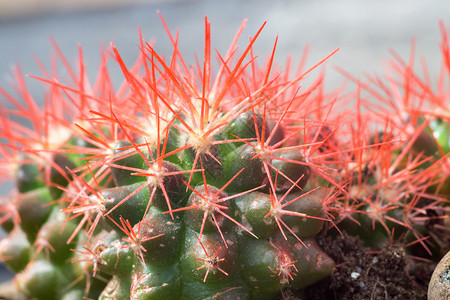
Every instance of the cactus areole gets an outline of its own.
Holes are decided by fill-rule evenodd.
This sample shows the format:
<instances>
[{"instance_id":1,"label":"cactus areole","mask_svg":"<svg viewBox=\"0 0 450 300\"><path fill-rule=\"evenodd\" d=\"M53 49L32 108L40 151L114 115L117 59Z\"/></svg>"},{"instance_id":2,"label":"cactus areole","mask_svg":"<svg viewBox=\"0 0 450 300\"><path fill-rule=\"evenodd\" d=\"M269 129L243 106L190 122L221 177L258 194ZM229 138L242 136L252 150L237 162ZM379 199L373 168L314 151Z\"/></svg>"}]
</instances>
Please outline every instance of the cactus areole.
<instances>
[{"instance_id":1,"label":"cactus areole","mask_svg":"<svg viewBox=\"0 0 450 300\"><path fill-rule=\"evenodd\" d=\"M343 228L363 237L368 231L372 238L385 241L400 236L410 238L405 243L418 244L429 250L424 234L416 225L420 209L438 210L439 220L445 219L438 208L445 202L441 196L448 187L448 179L438 171L446 156L448 120L442 117L433 121L434 134L429 120L404 129L385 122L378 114L365 120L386 125L381 135L369 134L371 129L362 122L363 112L348 113L340 108L338 92L324 93L321 73L309 86L302 86L303 80L330 58L337 50L310 67L305 67L303 58L294 75L289 66L285 71L274 63L276 43L266 60L257 57L253 46L265 24L240 48L237 43L245 21L225 53L211 53L210 24L205 17L205 40L202 59L192 66L185 61L179 51L176 37L167 31L174 51L162 55L141 37L139 43L140 54L134 65L127 66L114 45L104 53L98 75L92 83L88 81L82 55L73 69L56 45L56 57L62 64L69 78L59 79L54 69L40 77L31 76L48 86L45 107L38 107L27 90L20 71L16 70L19 98L0 90L1 94L13 107L0 114L1 163L0 175L15 182L15 190L0 199L1 226L9 235L0 242L0 259L17 274L14 280L17 292L29 298L40 299L276 299L290 293L301 295L303 289L331 274L336 264L316 242L315 235ZM123 73L124 83L113 87L107 68L111 56ZM424 150L414 150L419 139L425 137L436 143ZM420 192L421 206L412 202Z\"/></svg>"}]
</instances>

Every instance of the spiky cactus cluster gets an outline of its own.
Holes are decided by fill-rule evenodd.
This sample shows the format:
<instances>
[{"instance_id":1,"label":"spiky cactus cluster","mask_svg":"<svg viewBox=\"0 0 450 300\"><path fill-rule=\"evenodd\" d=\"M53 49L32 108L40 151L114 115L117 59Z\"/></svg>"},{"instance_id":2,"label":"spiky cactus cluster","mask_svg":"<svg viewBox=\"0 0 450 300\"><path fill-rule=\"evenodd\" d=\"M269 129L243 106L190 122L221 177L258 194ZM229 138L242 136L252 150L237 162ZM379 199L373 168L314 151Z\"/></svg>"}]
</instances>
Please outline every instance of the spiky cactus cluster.
<instances>
[{"instance_id":1,"label":"spiky cactus cluster","mask_svg":"<svg viewBox=\"0 0 450 300\"><path fill-rule=\"evenodd\" d=\"M204 61L188 67L177 47L177 38L168 33L175 49L170 57L159 55L150 44L140 39L141 54L133 66L126 66L115 47L105 54L95 82L88 82L81 52L76 73L56 46L56 53L69 75L67 84L52 70L37 78L49 86L44 108L39 108L27 91L22 75L17 71L18 93L23 103L1 90L3 96L15 107L1 114L2 174L16 182L16 188L1 201L2 226L9 234L0 244L1 260L17 273L15 282L21 294L38 299L226 299L274 299L286 289L298 291L329 275L335 263L320 248L313 238L317 233L345 229L369 239L367 243L396 239L405 245L422 244L422 248L431 251L430 241L437 243L439 235L449 231L444 224L448 176L442 173L448 163L448 108L442 103L443 115L428 114L427 107L402 107L395 116L356 94L357 108L345 106L350 96L324 92L322 74L307 87L301 87L302 80L330 56L306 70L302 61L292 79L290 68L284 71L273 64L275 47L266 61L260 66L252 48L264 24L240 54L236 43L244 27L243 23L225 55L217 54L217 73L212 75L209 22L205 19ZM110 55L115 59L125 78L122 86L114 89L107 68ZM419 80L409 67L400 64L399 72L407 82ZM412 97L434 96L424 83L422 93L406 86ZM384 97L366 84L359 85L381 100L397 101L394 97ZM382 91L398 96L397 89L405 85L394 85ZM430 240L424 228L436 227ZM25 119L29 127L20 124Z\"/></svg>"}]
</instances>

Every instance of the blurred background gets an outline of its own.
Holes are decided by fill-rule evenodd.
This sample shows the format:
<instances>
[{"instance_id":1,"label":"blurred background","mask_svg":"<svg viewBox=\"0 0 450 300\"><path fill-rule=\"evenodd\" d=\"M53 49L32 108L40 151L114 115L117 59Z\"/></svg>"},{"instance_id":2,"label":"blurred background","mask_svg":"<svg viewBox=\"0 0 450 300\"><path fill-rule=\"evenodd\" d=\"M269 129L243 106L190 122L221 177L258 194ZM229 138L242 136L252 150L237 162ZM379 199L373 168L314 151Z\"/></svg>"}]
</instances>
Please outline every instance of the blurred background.
<instances>
[{"instance_id":1,"label":"blurred background","mask_svg":"<svg viewBox=\"0 0 450 300\"><path fill-rule=\"evenodd\" d=\"M391 57L389 49L393 49L407 60L409 56L412 38L415 38L417 55L426 59L432 74L437 74L441 61L438 46L440 41L439 20L450 26L450 2L439 0L377 0L324 0L320 1L294 0L275 1L263 0L52 0L0 0L0 87L13 94L11 66L20 65L24 74L42 75L35 57L50 69L52 48L49 37L56 41L70 62L75 62L78 55L78 44L82 47L89 78L93 79L100 64L100 51L114 42L128 66L138 55L138 28L141 28L145 41L155 40L157 51L170 55L172 47L156 12L160 11L172 32L180 31L179 48L189 64L194 62L194 52L202 56L204 35L204 16L207 15L211 23L212 47L224 53L244 18L249 20L240 42L241 47L245 47L248 35L254 35L264 21L268 23L255 45L255 54L265 58L272 50L276 35L280 36L275 59L282 65L291 54L296 63L300 58L305 46L310 45L311 49L307 65L311 66L338 47L340 51L327 62L327 81L330 88L338 86L345 80L333 67L338 66L357 76L383 72L384 63ZM27 77L27 85L38 102L42 104L45 85ZM8 184L0 185L0 195L5 194L12 186ZM112 79L119 84L123 79L118 69ZM2 271L0 281L6 280L10 275ZM0 107L5 107L6 99L0 95Z\"/></svg>"}]
</instances>

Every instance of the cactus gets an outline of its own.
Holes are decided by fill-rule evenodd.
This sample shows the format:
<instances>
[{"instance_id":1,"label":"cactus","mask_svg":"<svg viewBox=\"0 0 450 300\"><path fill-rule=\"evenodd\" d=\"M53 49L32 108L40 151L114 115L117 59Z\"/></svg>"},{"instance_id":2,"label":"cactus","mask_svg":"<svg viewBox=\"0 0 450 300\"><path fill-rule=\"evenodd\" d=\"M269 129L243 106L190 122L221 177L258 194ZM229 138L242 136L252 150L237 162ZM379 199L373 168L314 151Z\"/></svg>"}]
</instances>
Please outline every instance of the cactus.
<instances>
[{"instance_id":1,"label":"cactus","mask_svg":"<svg viewBox=\"0 0 450 300\"><path fill-rule=\"evenodd\" d=\"M436 226L443 235L449 228L442 228L448 196L448 177L441 172L448 163L448 118L429 119L425 109L405 120L389 120L389 112L363 113L361 107L370 104L358 97L358 110L354 112L344 107L345 98L337 91L325 93L322 74L308 87L301 87L302 80L329 58L335 51L308 69L301 64L292 79L289 68L284 72L274 64L275 48L261 66L253 52L253 46L265 23L240 54L236 44L244 23L225 55L218 54L218 71L214 78L212 71L209 21L205 19L204 61L190 68L179 53L176 39L168 32L174 48L169 59L157 53L152 45L140 39L141 54L133 67L126 66L115 46L104 54L98 76L92 84L88 82L81 53L76 74L56 47L57 55L67 69L71 82L65 83L55 79L57 74L34 77L49 86L45 108L39 108L27 91L21 72L17 70L18 90L23 102L0 90L13 107L1 114L2 175L15 181L15 189L1 200L1 225L8 234L0 243L0 258L16 274L15 283L18 291L28 298L43 299L275 299L289 290L300 295L302 289L330 275L336 264L316 243L314 236L344 230L360 235L368 245L383 244L395 238L406 247L417 244L428 251L439 249L438 240L427 240L424 224L435 218L425 216L430 210L437 214ZM117 90L110 81L107 64L111 55L126 78ZM409 80L417 78L406 69L403 75ZM25 120L32 129L19 124ZM367 90L378 96L367 84Z\"/></svg>"}]
</instances>

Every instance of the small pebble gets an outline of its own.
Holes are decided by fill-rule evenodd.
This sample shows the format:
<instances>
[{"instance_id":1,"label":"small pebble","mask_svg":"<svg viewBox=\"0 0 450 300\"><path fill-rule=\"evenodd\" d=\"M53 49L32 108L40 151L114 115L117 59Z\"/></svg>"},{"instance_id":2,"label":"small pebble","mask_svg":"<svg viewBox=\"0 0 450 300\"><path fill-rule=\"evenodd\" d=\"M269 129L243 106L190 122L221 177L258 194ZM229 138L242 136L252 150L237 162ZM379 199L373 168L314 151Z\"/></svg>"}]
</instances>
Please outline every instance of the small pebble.
<instances>
[{"instance_id":1,"label":"small pebble","mask_svg":"<svg viewBox=\"0 0 450 300\"><path fill-rule=\"evenodd\" d=\"M433 273L432 277L430 281L428 292L428 300L446 300L450 299L450 252L448 252L442 259L437 266Z\"/></svg>"}]
</instances>

